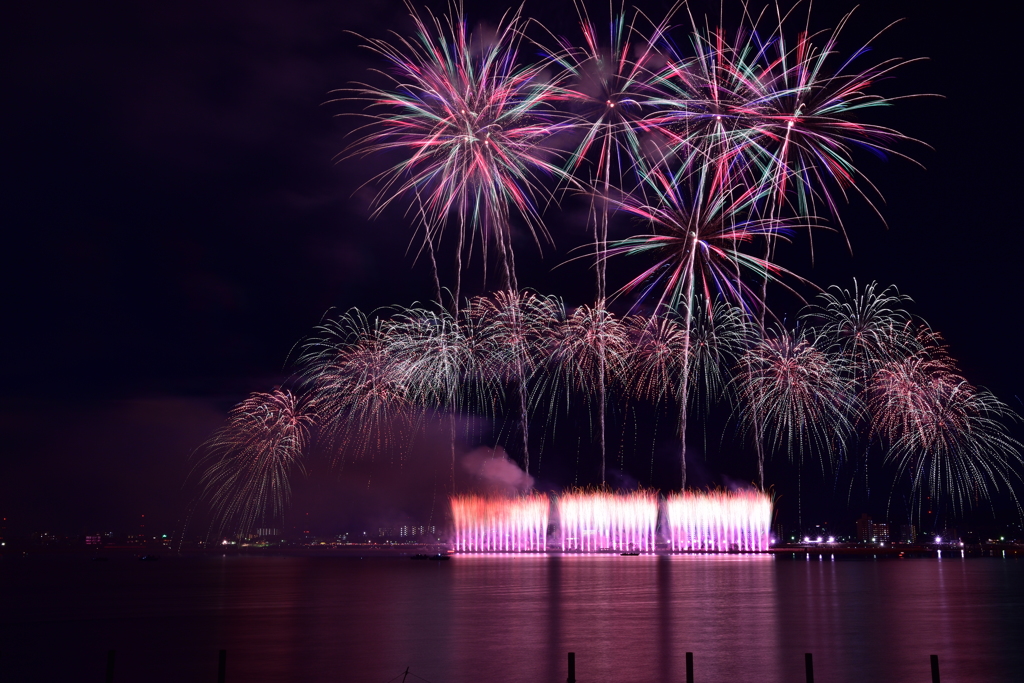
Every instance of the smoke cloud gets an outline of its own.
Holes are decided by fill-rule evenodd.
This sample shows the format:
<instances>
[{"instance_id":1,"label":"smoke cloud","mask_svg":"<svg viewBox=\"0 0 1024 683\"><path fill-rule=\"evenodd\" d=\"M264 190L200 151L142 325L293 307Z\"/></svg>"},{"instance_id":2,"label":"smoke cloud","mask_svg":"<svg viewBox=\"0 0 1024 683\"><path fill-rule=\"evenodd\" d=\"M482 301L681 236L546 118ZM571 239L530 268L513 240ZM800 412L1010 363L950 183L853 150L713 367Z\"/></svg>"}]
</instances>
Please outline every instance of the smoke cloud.
<instances>
[{"instance_id":1,"label":"smoke cloud","mask_svg":"<svg viewBox=\"0 0 1024 683\"><path fill-rule=\"evenodd\" d=\"M534 479L508 458L504 450L499 446L494 448L484 447L477 448L463 457L461 463L462 467L473 479L473 486L483 493L511 496L528 491L533 487Z\"/></svg>"}]
</instances>

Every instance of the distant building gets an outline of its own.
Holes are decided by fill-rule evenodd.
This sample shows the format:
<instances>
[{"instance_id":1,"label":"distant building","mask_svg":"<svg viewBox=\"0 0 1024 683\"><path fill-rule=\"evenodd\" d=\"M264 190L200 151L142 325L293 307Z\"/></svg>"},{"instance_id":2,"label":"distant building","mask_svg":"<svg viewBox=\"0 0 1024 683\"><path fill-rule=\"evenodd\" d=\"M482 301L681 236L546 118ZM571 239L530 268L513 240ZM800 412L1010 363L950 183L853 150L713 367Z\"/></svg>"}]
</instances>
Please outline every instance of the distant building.
<instances>
[{"instance_id":1,"label":"distant building","mask_svg":"<svg viewBox=\"0 0 1024 683\"><path fill-rule=\"evenodd\" d=\"M378 536L383 539L394 539L400 542L412 542L423 539L427 539L432 536L436 538L436 526L430 525L404 525L397 527L378 527Z\"/></svg>"},{"instance_id":2,"label":"distant building","mask_svg":"<svg viewBox=\"0 0 1024 683\"><path fill-rule=\"evenodd\" d=\"M865 513L863 513L860 518L855 522L857 539L860 542L870 542L872 535L872 519Z\"/></svg>"},{"instance_id":3,"label":"distant building","mask_svg":"<svg viewBox=\"0 0 1024 683\"><path fill-rule=\"evenodd\" d=\"M865 513L855 522L857 533L857 541L865 543L885 543L890 541L890 528L888 523L876 523Z\"/></svg>"},{"instance_id":4,"label":"distant building","mask_svg":"<svg viewBox=\"0 0 1024 683\"><path fill-rule=\"evenodd\" d=\"M917 538L916 529L915 525L910 524L906 524L900 526L900 542L911 544L915 543Z\"/></svg>"}]
</instances>

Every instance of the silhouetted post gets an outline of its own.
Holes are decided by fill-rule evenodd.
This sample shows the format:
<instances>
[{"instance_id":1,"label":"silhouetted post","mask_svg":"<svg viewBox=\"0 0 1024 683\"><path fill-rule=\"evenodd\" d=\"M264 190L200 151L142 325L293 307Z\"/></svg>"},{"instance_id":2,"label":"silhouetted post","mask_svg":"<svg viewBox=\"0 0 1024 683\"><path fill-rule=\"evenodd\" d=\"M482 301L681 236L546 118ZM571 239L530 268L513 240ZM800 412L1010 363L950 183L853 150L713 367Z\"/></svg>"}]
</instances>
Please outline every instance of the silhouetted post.
<instances>
[{"instance_id":1,"label":"silhouetted post","mask_svg":"<svg viewBox=\"0 0 1024 683\"><path fill-rule=\"evenodd\" d=\"M108 651L106 669L106 683L113 683L114 677L115 651L112 649Z\"/></svg>"},{"instance_id":2,"label":"silhouetted post","mask_svg":"<svg viewBox=\"0 0 1024 683\"><path fill-rule=\"evenodd\" d=\"M940 683L940 676L939 671L938 656L933 653L930 657L932 679L932 683Z\"/></svg>"},{"instance_id":3,"label":"silhouetted post","mask_svg":"<svg viewBox=\"0 0 1024 683\"><path fill-rule=\"evenodd\" d=\"M568 652L568 672L567 683L576 683L575 674L575 652Z\"/></svg>"},{"instance_id":4,"label":"silhouetted post","mask_svg":"<svg viewBox=\"0 0 1024 683\"><path fill-rule=\"evenodd\" d=\"M222 648L219 652L218 675L218 683L225 683L226 679L226 650Z\"/></svg>"},{"instance_id":5,"label":"silhouetted post","mask_svg":"<svg viewBox=\"0 0 1024 683\"><path fill-rule=\"evenodd\" d=\"M805 659L806 681L808 683L814 683L813 662L811 653L805 653Z\"/></svg>"},{"instance_id":6,"label":"silhouetted post","mask_svg":"<svg viewBox=\"0 0 1024 683\"><path fill-rule=\"evenodd\" d=\"M685 652L686 670L686 683L694 683L693 652Z\"/></svg>"}]
</instances>

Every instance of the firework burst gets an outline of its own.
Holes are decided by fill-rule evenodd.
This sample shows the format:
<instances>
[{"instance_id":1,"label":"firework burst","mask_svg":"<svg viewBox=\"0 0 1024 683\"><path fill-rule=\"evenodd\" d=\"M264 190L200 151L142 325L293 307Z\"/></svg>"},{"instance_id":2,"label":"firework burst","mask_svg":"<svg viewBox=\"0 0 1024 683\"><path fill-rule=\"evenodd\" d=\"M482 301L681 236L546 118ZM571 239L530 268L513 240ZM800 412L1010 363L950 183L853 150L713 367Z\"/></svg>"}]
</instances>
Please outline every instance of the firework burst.
<instances>
[{"instance_id":1,"label":"firework burst","mask_svg":"<svg viewBox=\"0 0 1024 683\"><path fill-rule=\"evenodd\" d=\"M510 386L516 398L522 447L524 470L529 474L529 430L528 426L529 394L528 384L538 367L544 342L558 313L559 307L555 299L527 292L499 291L491 297L478 297L471 300L465 315L474 331L474 344L482 370L482 379L489 388L501 385ZM492 401L497 391L484 392L485 400Z\"/></svg>"},{"instance_id":2,"label":"firework burst","mask_svg":"<svg viewBox=\"0 0 1024 683\"><path fill-rule=\"evenodd\" d=\"M536 208L535 199L544 193L544 176L565 177L543 144L558 128L551 115L552 87L542 76L545 64L522 65L519 61L521 17L518 12L507 15L491 36L473 35L460 14L440 18L409 8L418 33L415 39L398 37L395 43L366 38L368 47L389 62L390 87L360 86L350 96L367 102L374 113L357 148L360 155L394 151L402 159L379 178L383 185L377 200L378 211L400 197L410 196L423 229L426 246L432 250L446 228L454 228L456 235L457 274L461 274L463 253L471 254L478 241L486 266L488 249L496 248L506 287L517 289L509 223L514 212L524 220L538 245L549 238ZM453 301L459 303L459 287L456 283Z\"/></svg>"},{"instance_id":3,"label":"firework burst","mask_svg":"<svg viewBox=\"0 0 1024 683\"><path fill-rule=\"evenodd\" d=\"M667 104L673 109L675 122L663 124L678 131L679 155L694 162L713 165L719 178L743 176L743 183L767 188L769 215L775 215L783 203L805 218L816 214L816 204L823 204L831 215L838 218L838 196L845 201L850 190L867 198L856 182L867 180L855 164L853 149L861 148L883 157L895 153L893 144L910 139L895 130L857 120L867 110L891 105L895 100L870 92L873 85L909 61L894 59L871 65L864 64L868 44L843 60L836 44L851 15L844 16L835 29L812 34L805 25L792 42L783 27L789 16L777 16L777 26L764 34L758 26L764 21L764 13L736 31L731 41L722 28L701 28L695 20L690 36L692 57L675 57L665 71L665 78L690 95Z\"/></svg>"},{"instance_id":4,"label":"firework burst","mask_svg":"<svg viewBox=\"0 0 1024 683\"><path fill-rule=\"evenodd\" d=\"M368 317L355 309L335 319L322 324L306 343L299 359L307 390L315 400L323 434L331 443L336 460L341 461L350 453L358 457L384 452L401 453L406 441L405 437L414 424L414 407L410 401L410 364L396 353L386 326L378 319Z\"/></svg>"},{"instance_id":5,"label":"firework burst","mask_svg":"<svg viewBox=\"0 0 1024 683\"><path fill-rule=\"evenodd\" d=\"M201 498L210 501L215 517L214 523L219 533L229 527L247 535L260 521L269 522L280 519L290 498L291 490L290 476L294 470L303 471L302 458L308 445L314 421L310 404L304 403L289 391L277 389L270 393L253 393L229 412L227 424L205 445L207 467L200 476L202 491Z\"/></svg>"},{"instance_id":6,"label":"firework burst","mask_svg":"<svg viewBox=\"0 0 1024 683\"><path fill-rule=\"evenodd\" d=\"M754 344L739 363L736 382L749 422L762 432L754 436L776 449L784 448L792 459L796 454L802 463L806 452L816 452L824 462L840 453L844 442L854 429L856 416L860 409L856 395L850 391L846 373L838 358L822 348L822 342L817 336L804 330L774 329Z\"/></svg>"},{"instance_id":7,"label":"firework burst","mask_svg":"<svg viewBox=\"0 0 1024 683\"><path fill-rule=\"evenodd\" d=\"M625 327L620 320L604 307L604 302L599 302L595 307L582 306L562 318L554 328L547 344L547 371L544 384L551 399L548 416L552 422L555 405L563 398L568 410L573 392L581 393L589 401L596 396L597 424L592 431L596 433L600 452L600 469L602 486L606 480L606 446L605 439L607 386L622 373L622 361L627 357L628 341Z\"/></svg>"},{"instance_id":8,"label":"firework burst","mask_svg":"<svg viewBox=\"0 0 1024 683\"><path fill-rule=\"evenodd\" d=\"M834 286L820 294L817 303L808 307L802 318L817 323L822 336L834 347L855 371L858 387L862 389L865 381L880 365L905 357L919 350L920 343L913 319L903 306L910 298L900 294L894 286L881 289L874 281L862 289L855 280L852 290Z\"/></svg>"},{"instance_id":9,"label":"firework burst","mask_svg":"<svg viewBox=\"0 0 1024 683\"><path fill-rule=\"evenodd\" d=\"M1021 463L1020 444L1008 434L1003 420L1014 417L1012 412L989 392L975 388L960 376L951 360L940 350L917 354L902 361L885 364L875 372L869 383L869 406L873 432L888 445L886 461L895 465L900 476L908 476L918 515L926 496L938 499L947 495L955 512L959 513L1003 487L1013 495L1011 481L1021 478L1016 469Z\"/></svg>"},{"instance_id":10,"label":"firework burst","mask_svg":"<svg viewBox=\"0 0 1024 683\"><path fill-rule=\"evenodd\" d=\"M763 242L788 235L794 224L785 220L751 219L747 217L753 206L765 194L762 189L738 187L730 192L716 186L717 180L709 175L710 169L702 168L692 175L678 176L657 169L647 176L645 187L654 197L628 196L616 202L620 210L649 224L654 231L615 242L608 248L608 257L623 255L651 258L654 262L625 285L620 292L638 290L643 299L653 294L658 297L655 309L692 310L698 297L709 304L719 296L747 310L763 308L763 298L755 285L765 280L780 281L781 276L798 277L767 259L751 255L748 250L759 241Z\"/></svg>"}]
</instances>

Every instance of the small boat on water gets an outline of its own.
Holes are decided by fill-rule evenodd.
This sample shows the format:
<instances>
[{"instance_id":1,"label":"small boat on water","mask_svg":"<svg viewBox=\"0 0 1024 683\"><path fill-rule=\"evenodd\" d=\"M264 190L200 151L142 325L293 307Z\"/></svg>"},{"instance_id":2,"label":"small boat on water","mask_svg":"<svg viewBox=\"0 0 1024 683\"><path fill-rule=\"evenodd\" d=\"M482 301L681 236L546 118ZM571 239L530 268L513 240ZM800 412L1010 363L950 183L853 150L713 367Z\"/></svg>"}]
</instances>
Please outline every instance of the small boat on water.
<instances>
[{"instance_id":1,"label":"small boat on water","mask_svg":"<svg viewBox=\"0 0 1024 683\"><path fill-rule=\"evenodd\" d=\"M435 554L415 554L411 556L411 560L424 560L445 561L450 560L450 556L446 554L440 553Z\"/></svg>"},{"instance_id":2,"label":"small boat on water","mask_svg":"<svg viewBox=\"0 0 1024 683\"><path fill-rule=\"evenodd\" d=\"M622 556L638 556L641 554L638 552L623 552L619 554Z\"/></svg>"}]
</instances>

